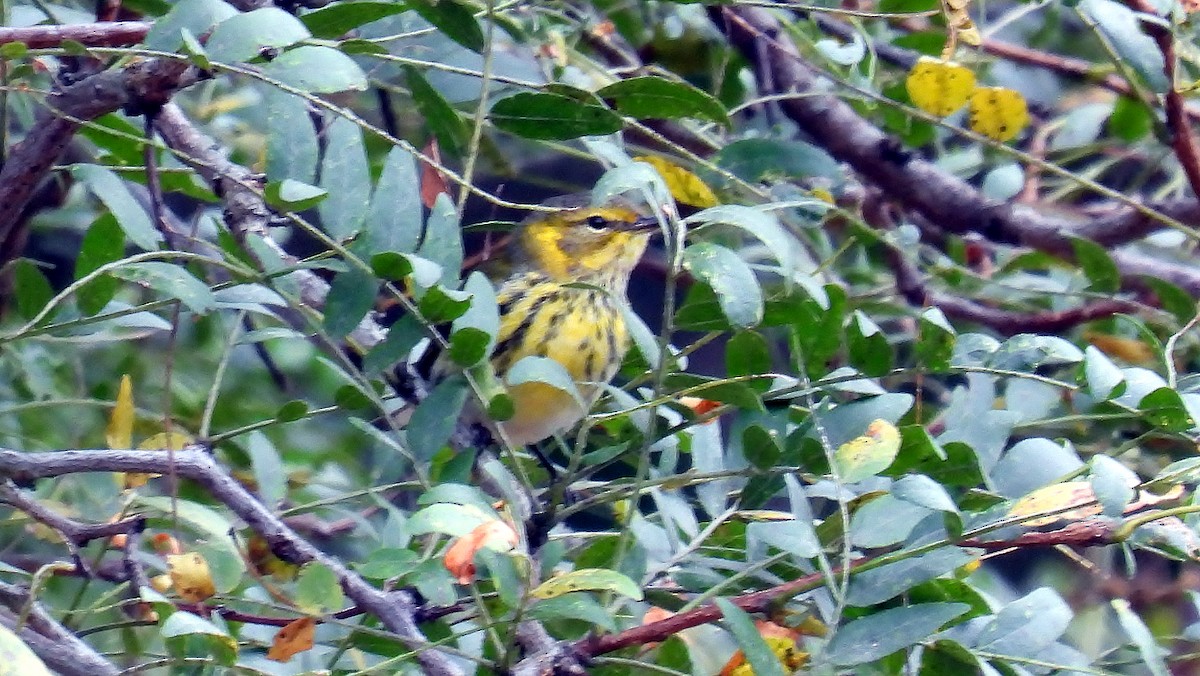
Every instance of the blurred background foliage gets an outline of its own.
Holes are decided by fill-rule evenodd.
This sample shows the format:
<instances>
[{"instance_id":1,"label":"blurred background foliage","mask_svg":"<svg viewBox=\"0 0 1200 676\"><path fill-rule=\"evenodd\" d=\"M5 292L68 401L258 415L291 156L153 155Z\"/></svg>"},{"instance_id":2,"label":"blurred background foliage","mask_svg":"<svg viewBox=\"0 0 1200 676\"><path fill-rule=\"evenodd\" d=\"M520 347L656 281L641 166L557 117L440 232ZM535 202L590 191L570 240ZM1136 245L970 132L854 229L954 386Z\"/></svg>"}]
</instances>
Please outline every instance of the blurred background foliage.
<instances>
[{"instance_id":1,"label":"blurred background foliage","mask_svg":"<svg viewBox=\"0 0 1200 676\"><path fill-rule=\"evenodd\" d=\"M558 641L622 632L721 600L719 620L594 654L593 673L1195 673L1197 453L1195 198L1180 140L1191 135L1167 110L1195 78L1194 28L1187 3L1033 2L964 6L919 0L831 3L352 1L278 3L134 0L99 7L102 19L143 23L133 39L112 40L94 6L44 1L3 5L2 105L6 152L40 132L37 114L51 89L155 59L190 64L206 77L169 97L230 162L249 170L271 227L248 232L230 215L229 196L164 134L148 136L140 109L111 112L83 124L20 218L20 250L8 256L0 353L0 444L29 453L114 446L115 411L134 412L126 437L134 447L165 431L208 444L227 469L297 530L369 580L416 589L434 612L420 627L469 670L492 674L521 663L512 636L520 619L538 619ZM594 189L643 195L670 215L670 231L636 270L629 299L645 324L615 383L580 433L542 444L556 477L520 448L490 470L527 491L551 528L546 543L531 542L519 508L474 485L470 454L449 451L454 407L439 398L409 424L378 424L398 403L385 374L433 325L460 318L488 295L460 293L471 268L504 248L511 227L546 197ZM347 604L329 569L281 564L229 510L189 482L163 477L134 488L100 472L19 487L47 509L86 523L144 513L156 538L133 555L153 576L168 570L166 555L200 551L209 563L217 597L188 599L176 584L146 606L116 581L50 574L49 563L68 557L60 536L19 508L0 513L0 580L30 586L47 611L126 672L420 672L401 641L364 616L332 617ZM1058 219L1066 248L981 227L937 222L888 182L915 162L962 185L1005 217ZM815 136L787 102L828 99L895 139L879 143L877 172L842 154L839 139ZM447 547L481 524L505 521L520 543L471 551L475 575L450 568ZM955 61L1004 105L984 110L940 74L913 77L922 56ZM780 57L772 39L795 44L796 62L818 76L810 91L780 90L764 64ZM314 646L278 661L275 618L320 617ZM1123 200L1147 204L1149 225L1120 238L1089 239L1086 226L1129 207ZM740 24L764 16L780 25L748 51L730 39ZM21 43L21 28L96 25L45 44ZM727 601L772 588L782 597L748 615ZM332 284L323 306L313 306L295 269ZM386 341L351 333L367 318L393 326ZM81 552L100 569L120 556L97 541ZM164 240L154 221L156 199L182 240ZM459 349L482 350L492 336L461 332ZM1025 116L1008 140L987 131ZM125 374L133 400L117 397Z\"/></svg>"}]
</instances>

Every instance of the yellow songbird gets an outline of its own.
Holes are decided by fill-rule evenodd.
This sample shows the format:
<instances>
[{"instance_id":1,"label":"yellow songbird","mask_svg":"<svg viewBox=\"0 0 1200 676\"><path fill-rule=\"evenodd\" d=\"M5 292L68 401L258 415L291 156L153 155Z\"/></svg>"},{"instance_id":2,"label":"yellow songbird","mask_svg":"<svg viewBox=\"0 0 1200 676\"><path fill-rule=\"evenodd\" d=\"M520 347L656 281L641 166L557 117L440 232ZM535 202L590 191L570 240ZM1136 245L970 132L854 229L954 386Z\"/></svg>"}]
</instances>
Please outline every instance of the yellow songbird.
<instances>
[{"instance_id":1,"label":"yellow songbird","mask_svg":"<svg viewBox=\"0 0 1200 676\"><path fill-rule=\"evenodd\" d=\"M624 200L613 200L601 207L588 206L587 197L572 195L546 202L561 211L538 212L521 224L509 249L507 277L496 281L500 323L491 362L500 381L514 365L527 356L547 357L561 364L576 384L584 405L591 406L601 393L598 385L610 381L619 367L629 346L629 334L623 314L630 276L646 248L651 233L658 228L658 219L645 216ZM531 444L572 427L588 413L569 393L542 382L525 382L507 388L514 405L514 415L498 425L507 441L519 445Z\"/></svg>"}]
</instances>

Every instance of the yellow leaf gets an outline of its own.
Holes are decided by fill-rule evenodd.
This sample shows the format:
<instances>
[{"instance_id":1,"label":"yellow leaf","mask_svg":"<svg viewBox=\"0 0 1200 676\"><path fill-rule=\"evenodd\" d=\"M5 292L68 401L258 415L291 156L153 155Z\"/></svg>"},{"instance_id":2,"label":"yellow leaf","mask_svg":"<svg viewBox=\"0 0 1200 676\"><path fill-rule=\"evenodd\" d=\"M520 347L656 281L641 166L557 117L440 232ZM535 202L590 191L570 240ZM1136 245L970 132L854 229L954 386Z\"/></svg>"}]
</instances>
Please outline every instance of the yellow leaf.
<instances>
[{"instance_id":1,"label":"yellow leaf","mask_svg":"<svg viewBox=\"0 0 1200 676\"><path fill-rule=\"evenodd\" d=\"M951 61L944 61L925 56L918 60L906 79L906 88L913 103L920 109L937 116L942 117L949 115L959 109L966 103L975 87L976 82L974 73L966 67Z\"/></svg>"},{"instance_id":2,"label":"yellow leaf","mask_svg":"<svg viewBox=\"0 0 1200 676\"><path fill-rule=\"evenodd\" d=\"M660 157L652 156L641 156L633 159L649 164L654 167L664 180L670 192L677 202L700 208L709 208L720 204L715 194L699 177L687 170Z\"/></svg>"},{"instance_id":3,"label":"yellow leaf","mask_svg":"<svg viewBox=\"0 0 1200 676\"><path fill-rule=\"evenodd\" d=\"M1077 521L1102 513L1103 509L1097 502L1091 483L1087 481L1076 481L1050 485L1040 488L1017 500L1009 511L1007 516L1014 517L1031 516L1076 507L1067 511L1025 520L1022 525L1032 527L1046 526L1060 522Z\"/></svg>"},{"instance_id":4,"label":"yellow leaf","mask_svg":"<svg viewBox=\"0 0 1200 676\"><path fill-rule=\"evenodd\" d=\"M182 599L191 603L199 603L215 595L216 591L206 559L200 553L190 553L167 556L168 571L174 586Z\"/></svg>"},{"instance_id":5,"label":"yellow leaf","mask_svg":"<svg viewBox=\"0 0 1200 676\"><path fill-rule=\"evenodd\" d=\"M1029 122L1029 117L1026 103L1021 94L1011 89L999 87L986 87L977 89L970 95L970 106L969 123L972 130L1002 142L1010 140L1019 134Z\"/></svg>"},{"instance_id":6,"label":"yellow leaf","mask_svg":"<svg viewBox=\"0 0 1200 676\"><path fill-rule=\"evenodd\" d=\"M138 450L182 450L194 441L189 434L178 432L162 433L151 436L138 445ZM161 475L150 473L125 473L123 481L124 487L128 489L140 487L144 485L151 479L159 477Z\"/></svg>"},{"instance_id":7,"label":"yellow leaf","mask_svg":"<svg viewBox=\"0 0 1200 676\"><path fill-rule=\"evenodd\" d=\"M313 648L316 622L314 617L301 617L287 624L276 633L267 654L268 659L279 662L287 662L295 655Z\"/></svg>"},{"instance_id":8,"label":"yellow leaf","mask_svg":"<svg viewBox=\"0 0 1200 676\"><path fill-rule=\"evenodd\" d=\"M106 441L110 449L128 449L132 447L132 430L135 417L131 378L126 373L121 379L115 405L106 430Z\"/></svg>"},{"instance_id":9,"label":"yellow leaf","mask_svg":"<svg viewBox=\"0 0 1200 676\"><path fill-rule=\"evenodd\" d=\"M835 453L835 459L841 481L848 483L854 483L875 475L890 466L895 459L900 447L900 434L896 427L884 420L878 419L869 424L865 434L841 445Z\"/></svg>"}]
</instances>

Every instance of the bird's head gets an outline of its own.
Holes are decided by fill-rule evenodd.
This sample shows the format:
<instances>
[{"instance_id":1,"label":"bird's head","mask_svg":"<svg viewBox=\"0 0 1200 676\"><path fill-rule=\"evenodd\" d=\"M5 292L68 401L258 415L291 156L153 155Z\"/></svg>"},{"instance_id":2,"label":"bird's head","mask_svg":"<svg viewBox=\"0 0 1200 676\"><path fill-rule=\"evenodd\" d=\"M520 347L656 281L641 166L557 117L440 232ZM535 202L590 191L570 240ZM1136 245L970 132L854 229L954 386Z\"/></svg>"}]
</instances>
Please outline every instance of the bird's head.
<instances>
[{"instance_id":1,"label":"bird's head","mask_svg":"<svg viewBox=\"0 0 1200 676\"><path fill-rule=\"evenodd\" d=\"M611 290L623 292L633 269L644 252L651 234L658 228L657 218L643 216L628 202L614 200L603 206L586 206L587 200L578 196L569 196L549 202L549 206L563 206L560 211L535 213L520 226L518 237L518 264L542 273L558 281L587 283Z\"/></svg>"}]
</instances>

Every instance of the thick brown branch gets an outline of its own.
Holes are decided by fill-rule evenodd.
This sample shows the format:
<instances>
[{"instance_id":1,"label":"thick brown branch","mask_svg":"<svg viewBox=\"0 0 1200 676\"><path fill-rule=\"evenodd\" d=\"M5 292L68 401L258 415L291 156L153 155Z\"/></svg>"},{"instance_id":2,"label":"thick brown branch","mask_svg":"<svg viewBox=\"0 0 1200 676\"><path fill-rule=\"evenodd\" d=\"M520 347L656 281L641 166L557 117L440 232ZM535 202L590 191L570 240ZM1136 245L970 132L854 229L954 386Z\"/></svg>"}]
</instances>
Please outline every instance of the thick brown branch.
<instances>
[{"instance_id":1,"label":"thick brown branch","mask_svg":"<svg viewBox=\"0 0 1200 676\"><path fill-rule=\"evenodd\" d=\"M123 108L139 109L144 105L156 106L164 102L177 90L196 81L204 75L184 62L154 59L132 63L120 70L103 72L86 78L49 95L25 138L11 149L0 171L0 243L9 241L18 225L21 213L39 184L64 151L83 121L89 121Z\"/></svg>"},{"instance_id":2,"label":"thick brown branch","mask_svg":"<svg viewBox=\"0 0 1200 676\"><path fill-rule=\"evenodd\" d=\"M835 158L847 164L898 203L917 212L937 226L952 233L976 232L993 241L1036 248L1073 261L1072 239L1080 224L1018 205L990 201L968 183L915 156L856 113L852 107L837 97L821 94L820 74L808 66L784 34L774 14L754 7L710 7L709 12L755 69L761 86L774 94L806 94L787 98L779 102L783 112ZM1126 281L1135 282L1138 275L1153 275L1166 278L1195 295L1200 295L1200 270L1186 265L1153 260L1120 250L1112 255ZM1125 205L1116 209L1105 219L1104 230L1112 232L1146 231L1161 227L1151 215ZM1185 206L1193 216L1196 209L1194 202Z\"/></svg>"},{"instance_id":3,"label":"thick brown branch","mask_svg":"<svg viewBox=\"0 0 1200 676\"><path fill-rule=\"evenodd\" d=\"M45 25L22 27L0 27L0 44L19 42L32 49L56 47L69 40L91 47L132 45L143 41L152 23L129 21L68 25Z\"/></svg>"},{"instance_id":4,"label":"thick brown branch","mask_svg":"<svg viewBox=\"0 0 1200 676\"><path fill-rule=\"evenodd\" d=\"M17 632L18 637L53 671L64 676L115 676L120 670L55 620L34 600L30 600L26 591L14 585L0 582L0 624L15 630L22 615L25 621Z\"/></svg>"},{"instance_id":5,"label":"thick brown branch","mask_svg":"<svg viewBox=\"0 0 1200 676\"><path fill-rule=\"evenodd\" d=\"M336 557L325 554L296 533L218 465L209 453L197 446L171 453L122 450L80 450L43 453L28 453L0 448L0 475L19 482L85 472L146 472L176 475L197 482L214 499L227 507L266 540L276 554L285 560L297 563L317 561L334 572L348 597L366 611L378 617L385 626L414 651L425 673L437 676L460 676L464 672L444 654L430 648L415 621L416 605L411 593L400 591L387 592L376 588L348 568Z\"/></svg>"},{"instance_id":6,"label":"thick brown branch","mask_svg":"<svg viewBox=\"0 0 1200 676\"><path fill-rule=\"evenodd\" d=\"M1171 137L1171 145L1195 195L1200 196L1200 150L1190 129L1185 102L1176 85L1177 60L1173 33L1164 26L1149 22L1145 22L1146 29L1155 41L1162 55L1164 63L1164 73L1168 88L1164 97L1166 121ZM1128 0L1134 10L1153 16L1158 15L1154 7L1144 0Z\"/></svg>"}]
</instances>

